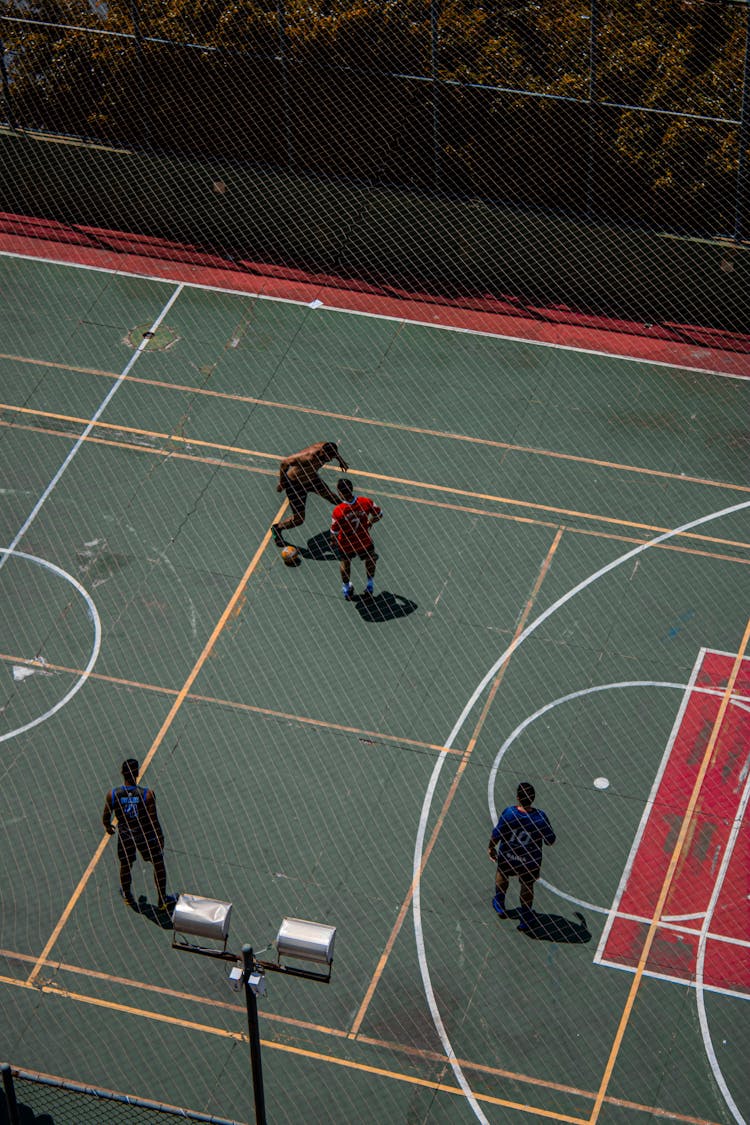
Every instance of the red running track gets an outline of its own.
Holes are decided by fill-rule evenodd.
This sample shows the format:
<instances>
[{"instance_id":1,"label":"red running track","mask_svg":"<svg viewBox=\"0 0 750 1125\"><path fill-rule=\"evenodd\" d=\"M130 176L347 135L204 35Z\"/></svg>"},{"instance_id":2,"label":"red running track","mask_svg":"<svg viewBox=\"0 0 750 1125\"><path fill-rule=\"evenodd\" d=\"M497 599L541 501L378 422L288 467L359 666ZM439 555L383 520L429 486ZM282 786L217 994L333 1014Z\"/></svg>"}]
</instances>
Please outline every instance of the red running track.
<instances>
[{"instance_id":1,"label":"red running track","mask_svg":"<svg viewBox=\"0 0 750 1125\"><path fill-rule=\"evenodd\" d=\"M724 989L750 997L750 826L747 815L740 819L740 806L750 782L750 711L731 704L726 711L662 914L662 921L670 920L678 929L659 926L643 970L650 975L688 982L695 981L700 932L718 884L721 879L709 924L702 979L707 988ZM695 686L718 688L718 696L691 693L663 769L642 834L637 845L625 886L613 907L616 915L596 961L633 970L637 967L688 805L708 745L735 657L708 651L703 656ZM750 658L743 659L733 693L750 699ZM645 922L622 916L634 914ZM728 847L732 855L724 867Z\"/></svg>"},{"instance_id":2,"label":"red running track","mask_svg":"<svg viewBox=\"0 0 750 1125\"><path fill-rule=\"evenodd\" d=\"M516 339L739 377L750 377L750 334L730 333L704 326L663 323L652 325L584 313L565 306L537 307L512 296L480 295L453 297L408 291L349 278L310 273L272 264L227 259L201 248L140 235L0 212L0 252L61 262L304 303L320 300L326 307L484 333Z\"/></svg>"}]
</instances>

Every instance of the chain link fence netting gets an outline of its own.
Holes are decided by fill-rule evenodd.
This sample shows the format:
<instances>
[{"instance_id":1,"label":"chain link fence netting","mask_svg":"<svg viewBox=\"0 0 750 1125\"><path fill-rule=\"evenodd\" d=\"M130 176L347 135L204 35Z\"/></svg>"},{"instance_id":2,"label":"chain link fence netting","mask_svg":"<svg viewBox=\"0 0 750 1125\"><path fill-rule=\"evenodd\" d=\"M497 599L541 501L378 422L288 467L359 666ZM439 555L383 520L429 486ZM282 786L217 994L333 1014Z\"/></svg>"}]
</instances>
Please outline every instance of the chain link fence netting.
<instances>
[{"instance_id":1,"label":"chain link fence netting","mask_svg":"<svg viewBox=\"0 0 750 1125\"><path fill-rule=\"evenodd\" d=\"M176 1120L213 1125L241 1125L236 1121L100 1089L53 1077L4 1066L0 1094L0 1125L167 1125Z\"/></svg>"},{"instance_id":2,"label":"chain link fence netting","mask_svg":"<svg viewBox=\"0 0 750 1125\"><path fill-rule=\"evenodd\" d=\"M645 228L743 239L750 223L747 161L750 142L750 8L745 0L670 0L633 6L626 0L563 0L553 6L530 2L479 4L465 0L243 0L233 4L180 1L166 6L154 0L35 0L6 6L1 19L4 118L12 129L46 131L149 152L221 160L356 182L488 200L520 208Z\"/></svg>"}]
</instances>

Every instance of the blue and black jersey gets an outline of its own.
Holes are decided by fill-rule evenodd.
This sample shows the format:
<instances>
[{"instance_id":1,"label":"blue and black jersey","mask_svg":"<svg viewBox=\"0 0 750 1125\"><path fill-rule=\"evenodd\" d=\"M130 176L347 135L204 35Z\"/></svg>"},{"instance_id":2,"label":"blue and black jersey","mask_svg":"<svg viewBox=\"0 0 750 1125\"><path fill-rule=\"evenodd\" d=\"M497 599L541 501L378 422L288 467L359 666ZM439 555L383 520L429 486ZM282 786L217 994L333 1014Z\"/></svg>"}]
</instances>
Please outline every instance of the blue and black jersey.
<instances>
[{"instance_id":1,"label":"blue and black jersey","mask_svg":"<svg viewBox=\"0 0 750 1125\"><path fill-rule=\"evenodd\" d=\"M492 840L497 846L498 860L502 857L506 863L519 870L537 870L542 864L542 846L554 844L556 837L546 813L539 809L524 810L516 806L509 806L504 810L492 832Z\"/></svg>"},{"instance_id":2,"label":"blue and black jersey","mask_svg":"<svg viewBox=\"0 0 750 1125\"><path fill-rule=\"evenodd\" d=\"M152 839L157 838L157 830L156 825L149 812L146 803L149 790L135 785L123 785L112 790L112 811L117 817L119 831L122 836L131 837L135 840Z\"/></svg>"}]
</instances>

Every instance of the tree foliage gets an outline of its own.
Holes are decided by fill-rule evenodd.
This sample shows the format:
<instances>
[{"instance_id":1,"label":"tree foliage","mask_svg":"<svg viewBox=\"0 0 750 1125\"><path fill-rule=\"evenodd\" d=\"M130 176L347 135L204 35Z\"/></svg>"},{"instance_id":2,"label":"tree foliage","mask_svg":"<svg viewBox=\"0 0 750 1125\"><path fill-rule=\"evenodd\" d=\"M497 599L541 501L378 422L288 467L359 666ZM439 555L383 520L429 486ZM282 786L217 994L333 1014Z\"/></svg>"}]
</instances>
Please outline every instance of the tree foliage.
<instances>
[{"instance_id":1,"label":"tree foliage","mask_svg":"<svg viewBox=\"0 0 750 1125\"><path fill-rule=\"evenodd\" d=\"M585 0L321 0L29 0L22 15L64 28L6 23L6 53L14 118L22 126L142 147L293 167L301 170L478 195L523 204L589 211L607 217L714 231L730 227L737 171L743 56L750 8L717 0L598 0L595 9Z\"/></svg>"}]
</instances>

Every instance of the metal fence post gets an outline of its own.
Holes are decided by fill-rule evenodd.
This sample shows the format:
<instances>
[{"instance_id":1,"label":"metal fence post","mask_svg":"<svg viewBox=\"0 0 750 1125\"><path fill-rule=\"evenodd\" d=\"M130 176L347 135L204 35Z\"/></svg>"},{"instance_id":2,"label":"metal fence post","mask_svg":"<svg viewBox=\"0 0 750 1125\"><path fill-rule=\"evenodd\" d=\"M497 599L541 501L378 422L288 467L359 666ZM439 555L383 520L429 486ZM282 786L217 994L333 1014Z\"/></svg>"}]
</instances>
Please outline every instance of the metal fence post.
<instances>
[{"instance_id":1,"label":"metal fence post","mask_svg":"<svg viewBox=\"0 0 750 1125\"><path fill-rule=\"evenodd\" d=\"M591 219L593 207L595 148L596 141L595 130L597 119L596 99L597 95L597 45L598 17L597 0L590 0L589 72L588 95L588 149L586 203L586 216Z\"/></svg>"},{"instance_id":2,"label":"metal fence post","mask_svg":"<svg viewBox=\"0 0 750 1125\"><path fill-rule=\"evenodd\" d=\"M8 76L5 59L5 51L4 40L0 39L0 77L2 82L3 98L6 108L8 123L11 129L16 129L16 123L14 118L13 109Z\"/></svg>"},{"instance_id":3,"label":"metal fence post","mask_svg":"<svg viewBox=\"0 0 750 1125\"><path fill-rule=\"evenodd\" d=\"M294 151L291 132L290 95L288 56L288 39L286 29L286 13L284 0L277 0L277 27L279 60L281 65L282 75L282 92L284 127L287 166L290 171L294 166Z\"/></svg>"},{"instance_id":4,"label":"metal fence post","mask_svg":"<svg viewBox=\"0 0 750 1125\"><path fill-rule=\"evenodd\" d=\"M150 130L146 105L145 84L145 65L143 49L143 39L140 24L140 14L137 0L130 0L130 8L135 44L135 52L138 88L138 100L139 130L142 134L140 142L146 146L150 143Z\"/></svg>"},{"instance_id":5,"label":"metal fence post","mask_svg":"<svg viewBox=\"0 0 750 1125\"><path fill-rule=\"evenodd\" d=\"M430 7L431 39L432 130L433 136L433 186L435 190L440 190L442 179L442 162L440 128L440 114L439 41L439 30L440 0L431 0Z\"/></svg>"},{"instance_id":6,"label":"metal fence post","mask_svg":"<svg viewBox=\"0 0 750 1125\"><path fill-rule=\"evenodd\" d=\"M20 1125L20 1118L11 1067L7 1064L2 1064L2 1080L8 1114L9 1125Z\"/></svg>"},{"instance_id":7,"label":"metal fence post","mask_svg":"<svg viewBox=\"0 0 750 1125\"><path fill-rule=\"evenodd\" d=\"M739 132L738 166L735 208L735 222L734 237L736 241L742 241L744 232L744 217L748 204L747 174L748 152L750 145L750 5L746 10L746 27L742 93Z\"/></svg>"}]
</instances>

